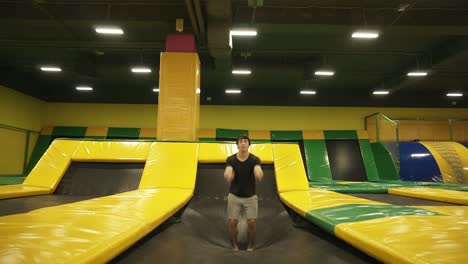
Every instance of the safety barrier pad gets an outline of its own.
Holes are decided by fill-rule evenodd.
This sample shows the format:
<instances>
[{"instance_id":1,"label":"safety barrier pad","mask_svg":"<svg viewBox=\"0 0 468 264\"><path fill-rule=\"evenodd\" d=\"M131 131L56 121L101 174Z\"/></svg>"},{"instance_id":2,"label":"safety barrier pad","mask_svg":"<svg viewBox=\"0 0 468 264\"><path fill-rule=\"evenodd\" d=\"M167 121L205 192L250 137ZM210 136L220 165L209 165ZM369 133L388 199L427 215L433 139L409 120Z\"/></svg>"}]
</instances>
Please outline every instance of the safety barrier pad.
<instances>
[{"instance_id":1,"label":"safety barrier pad","mask_svg":"<svg viewBox=\"0 0 468 264\"><path fill-rule=\"evenodd\" d=\"M447 202L458 204L468 205L468 193L464 192L449 190L440 189L432 188L397 188L393 189L389 189L388 193L392 194L413 197L431 200Z\"/></svg>"}]
</instances>

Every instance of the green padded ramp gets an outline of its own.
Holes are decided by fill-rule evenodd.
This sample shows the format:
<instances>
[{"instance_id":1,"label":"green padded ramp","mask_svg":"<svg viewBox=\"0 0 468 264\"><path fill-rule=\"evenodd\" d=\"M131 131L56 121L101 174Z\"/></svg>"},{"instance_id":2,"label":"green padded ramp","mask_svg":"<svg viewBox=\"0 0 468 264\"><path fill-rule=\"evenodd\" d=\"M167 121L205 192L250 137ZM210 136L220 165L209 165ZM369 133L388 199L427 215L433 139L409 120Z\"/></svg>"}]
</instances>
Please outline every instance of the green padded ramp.
<instances>
[{"instance_id":1,"label":"green padded ramp","mask_svg":"<svg viewBox=\"0 0 468 264\"><path fill-rule=\"evenodd\" d=\"M336 225L343 223L362 221L373 219L395 216L412 215L440 215L436 212L417 208L403 206L387 205L359 204L347 204L338 206L319 209L308 211L306 215L307 219L312 222L323 228L330 233L334 235L334 229Z\"/></svg>"},{"instance_id":2,"label":"green padded ramp","mask_svg":"<svg viewBox=\"0 0 468 264\"><path fill-rule=\"evenodd\" d=\"M359 144L364 164L368 180L378 180L380 179L376 165L370 143L368 139L359 139Z\"/></svg>"},{"instance_id":3,"label":"green padded ramp","mask_svg":"<svg viewBox=\"0 0 468 264\"><path fill-rule=\"evenodd\" d=\"M306 158L307 172L308 177L309 181L328 182L332 182L332 177L328 157L326 145L324 140L304 140L304 149Z\"/></svg>"},{"instance_id":4,"label":"green padded ramp","mask_svg":"<svg viewBox=\"0 0 468 264\"><path fill-rule=\"evenodd\" d=\"M39 135L34 149L31 156L27 167L24 173L24 175L28 175L43 155L51 143L52 139L52 135Z\"/></svg>"},{"instance_id":5,"label":"green padded ramp","mask_svg":"<svg viewBox=\"0 0 468 264\"><path fill-rule=\"evenodd\" d=\"M138 139L140 134L140 128L125 128L113 127L109 127L108 130L107 138L110 139Z\"/></svg>"},{"instance_id":6,"label":"green padded ramp","mask_svg":"<svg viewBox=\"0 0 468 264\"><path fill-rule=\"evenodd\" d=\"M55 138L60 137L64 137L64 138L68 137L79 138L84 138L86 134L87 127L80 127L62 126L57 126L53 128L52 135Z\"/></svg>"},{"instance_id":7,"label":"green padded ramp","mask_svg":"<svg viewBox=\"0 0 468 264\"><path fill-rule=\"evenodd\" d=\"M385 145L380 142L371 143L371 148L374 155L375 161L379 176L379 180L398 180L399 178L397 170L391 155Z\"/></svg>"},{"instance_id":8,"label":"green padded ramp","mask_svg":"<svg viewBox=\"0 0 468 264\"><path fill-rule=\"evenodd\" d=\"M0 176L0 185L7 185L20 184L24 182L25 177L15 176Z\"/></svg>"},{"instance_id":9,"label":"green padded ramp","mask_svg":"<svg viewBox=\"0 0 468 264\"><path fill-rule=\"evenodd\" d=\"M303 138L302 131L298 130L298 131L293 130L295 131L270 131L271 141L282 141L289 140L294 141L299 140L303 140Z\"/></svg>"},{"instance_id":10,"label":"green padded ramp","mask_svg":"<svg viewBox=\"0 0 468 264\"><path fill-rule=\"evenodd\" d=\"M324 132L324 136L326 140L349 139L358 139L358 136L356 130L325 130Z\"/></svg>"},{"instance_id":11,"label":"green padded ramp","mask_svg":"<svg viewBox=\"0 0 468 264\"><path fill-rule=\"evenodd\" d=\"M244 130L228 129L216 129L216 139L219 140L225 140L230 139L230 140L234 139L234 140L240 135L247 135L248 137L248 130Z\"/></svg>"},{"instance_id":12,"label":"green padded ramp","mask_svg":"<svg viewBox=\"0 0 468 264\"><path fill-rule=\"evenodd\" d=\"M341 193L387 193L388 191L388 187L384 185L380 186L367 184L363 183L347 184L318 184L311 182L310 181L309 186L309 187L318 188L324 189Z\"/></svg>"}]
</instances>

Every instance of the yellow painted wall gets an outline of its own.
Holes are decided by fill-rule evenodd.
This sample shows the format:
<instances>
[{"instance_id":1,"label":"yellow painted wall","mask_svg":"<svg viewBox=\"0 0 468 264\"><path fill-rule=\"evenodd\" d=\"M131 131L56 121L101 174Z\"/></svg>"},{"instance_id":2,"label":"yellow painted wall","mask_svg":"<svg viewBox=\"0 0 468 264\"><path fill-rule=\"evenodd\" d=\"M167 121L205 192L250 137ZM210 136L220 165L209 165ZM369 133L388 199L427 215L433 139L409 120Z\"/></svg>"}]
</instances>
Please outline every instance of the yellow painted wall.
<instances>
[{"instance_id":1,"label":"yellow painted wall","mask_svg":"<svg viewBox=\"0 0 468 264\"><path fill-rule=\"evenodd\" d=\"M468 118L468 109L383 108L356 108L334 107L278 107L256 106L210 106L202 105L200 111L200 128L219 128L273 130L287 130L302 129L306 130L325 129L364 129L364 116L379 112L391 117L408 118ZM157 115L157 105L104 104L48 103L45 124L49 126L95 126L118 127L156 127Z\"/></svg>"},{"instance_id":2,"label":"yellow painted wall","mask_svg":"<svg viewBox=\"0 0 468 264\"><path fill-rule=\"evenodd\" d=\"M45 114L45 102L26 95L6 87L0 86L0 124L3 125L31 130L35 131L39 131L42 127ZM26 141L26 133L22 131L17 131L1 127L0 128L0 174L21 174L23 170L24 153ZM37 135L31 135L30 140L30 154L37 139Z\"/></svg>"}]
</instances>

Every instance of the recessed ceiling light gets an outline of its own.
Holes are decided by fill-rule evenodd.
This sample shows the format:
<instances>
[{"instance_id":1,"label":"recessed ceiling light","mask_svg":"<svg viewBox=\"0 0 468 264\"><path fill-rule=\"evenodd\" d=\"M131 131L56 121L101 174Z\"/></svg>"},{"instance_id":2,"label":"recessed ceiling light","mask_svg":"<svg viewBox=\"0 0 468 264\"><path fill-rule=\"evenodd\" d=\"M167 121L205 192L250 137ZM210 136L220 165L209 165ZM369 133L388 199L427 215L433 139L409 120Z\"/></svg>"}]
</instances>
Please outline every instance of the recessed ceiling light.
<instances>
[{"instance_id":1,"label":"recessed ceiling light","mask_svg":"<svg viewBox=\"0 0 468 264\"><path fill-rule=\"evenodd\" d=\"M373 94L376 95L385 95L389 94L389 91L374 91Z\"/></svg>"},{"instance_id":2,"label":"recessed ceiling light","mask_svg":"<svg viewBox=\"0 0 468 264\"><path fill-rule=\"evenodd\" d=\"M421 77L426 76L429 74L426 72L420 71L416 71L414 72L410 72L406 75L408 76L413 77Z\"/></svg>"},{"instance_id":3,"label":"recessed ceiling light","mask_svg":"<svg viewBox=\"0 0 468 264\"><path fill-rule=\"evenodd\" d=\"M153 88L153 92L159 93L160 89L159 91L159 88Z\"/></svg>"},{"instance_id":4,"label":"recessed ceiling light","mask_svg":"<svg viewBox=\"0 0 468 264\"><path fill-rule=\"evenodd\" d=\"M43 71L50 72L61 72L62 70L62 69L58 67L47 66L43 66L39 68Z\"/></svg>"},{"instance_id":5,"label":"recessed ceiling light","mask_svg":"<svg viewBox=\"0 0 468 264\"><path fill-rule=\"evenodd\" d=\"M451 97L461 97L464 95L461 93L447 93L446 96Z\"/></svg>"},{"instance_id":6,"label":"recessed ceiling light","mask_svg":"<svg viewBox=\"0 0 468 264\"><path fill-rule=\"evenodd\" d=\"M255 36L257 35L257 31L252 29L232 29L234 30L230 30L230 35L233 36Z\"/></svg>"},{"instance_id":7,"label":"recessed ceiling light","mask_svg":"<svg viewBox=\"0 0 468 264\"><path fill-rule=\"evenodd\" d=\"M120 35L124 34L123 30L121 28L113 27L96 27L95 30L97 33L102 34L116 35Z\"/></svg>"},{"instance_id":8,"label":"recessed ceiling light","mask_svg":"<svg viewBox=\"0 0 468 264\"><path fill-rule=\"evenodd\" d=\"M232 69L232 74L241 75L249 75L251 74L251 70L247 69L234 69L233 71Z\"/></svg>"},{"instance_id":9,"label":"recessed ceiling light","mask_svg":"<svg viewBox=\"0 0 468 264\"><path fill-rule=\"evenodd\" d=\"M332 76L334 75L334 71L330 71L320 70L319 71L315 71L315 73L314 74L318 76Z\"/></svg>"},{"instance_id":10,"label":"recessed ceiling light","mask_svg":"<svg viewBox=\"0 0 468 264\"><path fill-rule=\"evenodd\" d=\"M409 155L414 158L418 158L430 156L430 154L428 153L416 153Z\"/></svg>"},{"instance_id":11,"label":"recessed ceiling light","mask_svg":"<svg viewBox=\"0 0 468 264\"><path fill-rule=\"evenodd\" d=\"M241 90L237 89L228 89L224 91L228 94L240 94L241 92Z\"/></svg>"},{"instance_id":12,"label":"recessed ceiling light","mask_svg":"<svg viewBox=\"0 0 468 264\"><path fill-rule=\"evenodd\" d=\"M379 33L378 32L364 31L357 31L352 33L352 38L371 39L375 39L379 37Z\"/></svg>"},{"instance_id":13,"label":"recessed ceiling light","mask_svg":"<svg viewBox=\"0 0 468 264\"><path fill-rule=\"evenodd\" d=\"M151 69L146 67L135 67L130 70L134 73L151 73Z\"/></svg>"},{"instance_id":14,"label":"recessed ceiling light","mask_svg":"<svg viewBox=\"0 0 468 264\"><path fill-rule=\"evenodd\" d=\"M93 89L92 87L86 86L78 86L77 85L76 90L81 91L92 91Z\"/></svg>"},{"instance_id":15,"label":"recessed ceiling light","mask_svg":"<svg viewBox=\"0 0 468 264\"><path fill-rule=\"evenodd\" d=\"M316 93L316 91L310 90L302 90L301 89L300 94L309 95L315 95Z\"/></svg>"},{"instance_id":16,"label":"recessed ceiling light","mask_svg":"<svg viewBox=\"0 0 468 264\"><path fill-rule=\"evenodd\" d=\"M200 94L201 91L200 88L197 88L196 90L196 94Z\"/></svg>"}]
</instances>

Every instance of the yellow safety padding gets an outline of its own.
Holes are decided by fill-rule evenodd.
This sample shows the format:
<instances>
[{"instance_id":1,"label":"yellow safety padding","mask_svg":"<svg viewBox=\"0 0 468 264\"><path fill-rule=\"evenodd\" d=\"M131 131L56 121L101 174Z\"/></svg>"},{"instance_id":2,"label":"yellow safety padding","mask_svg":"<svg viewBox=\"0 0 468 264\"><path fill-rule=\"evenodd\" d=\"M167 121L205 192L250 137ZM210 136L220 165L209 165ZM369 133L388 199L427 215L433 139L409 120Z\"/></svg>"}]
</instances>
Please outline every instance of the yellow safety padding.
<instances>
[{"instance_id":1,"label":"yellow safety padding","mask_svg":"<svg viewBox=\"0 0 468 264\"><path fill-rule=\"evenodd\" d=\"M262 164L271 164L273 163L273 159L272 144L271 144L267 143L269 144L252 144L249 151L260 158Z\"/></svg>"},{"instance_id":2,"label":"yellow safety padding","mask_svg":"<svg viewBox=\"0 0 468 264\"><path fill-rule=\"evenodd\" d=\"M269 140L271 139L271 135L269 130L249 130L248 133L250 139L253 140L260 139L265 140Z\"/></svg>"},{"instance_id":3,"label":"yellow safety padding","mask_svg":"<svg viewBox=\"0 0 468 264\"><path fill-rule=\"evenodd\" d=\"M30 186L22 184L18 184L16 185L12 185L0 186L0 199L13 198L17 197L30 196L37 195L46 194L50 193L51 190L48 188L32 186Z\"/></svg>"},{"instance_id":4,"label":"yellow safety padding","mask_svg":"<svg viewBox=\"0 0 468 264\"><path fill-rule=\"evenodd\" d=\"M462 163L462 167L461 165L464 181L463 183L468 184L468 148L461 144L460 143L452 142L452 146L454 147L455 151L458 155Z\"/></svg>"},{"instance_id":5,"label":"yellow safety padding","mask_svg":"<svg viewBox=\"0 0 468 264\"><path fill-rule=\"evenodd\" d=\"M461 204L468 205L468 192L441 189L431 188L394 188L392 189L388 189L388 193L398 195L412 197L420 198L430 200L440 201L453 203L457 204Z\"/></svg>"},{"instance_id":6,"label":"yellow safety padding","mask_svg":"<svg viewBox=\"0 0 468 264\"><path fill-rule=\"evenodd\" d=\"M198 161L201 163L225 163L228 156L232 155L237 153L238 149L236 144L216 143L199 143L199 150Z\"/></svg>"},{"instance_id":7,"label":"yellow safety padding","mask_svg":"<svg viewBox=\"0 0 468 264\"><path fill-rule=\"evenodd\" d=\"M308 181L304 167L304 166L298 144L273 144L274 165L275 169L277 188L279 193L290 191L305 191L309 190Z\"/></svg>"},{"instance_id":8,"label":"yellow safety padding","mask_svg":"<svg viewBox=\"0 0 468 264\"><path fill-rule=\"evenodd\" d=\"M341 205L350 204L386 204L383 203L356 197L327 190L316 188L311 188L307 191L298 191L284 192L280 193L280 199L289 207L299 214L304 216L308 211L313 210L324 208L333 207Z\"/></svg>"},{"instance_id":9,"label":"yellow safety padding","mask_svg":"<svg viewBox=\"0 0 468 264\"><path fill-rule=\"evenodd\" d=\"M321 140L325 139L323 130L304 130L302 131L303 135L303 139L306 140Z\"/></svg>"},{"instance_id":10,"label":"yellow safety padding","mask_svg":"<svg viewBox=\"0 0 468 264\"><path fill-rule=\"evenodd\" d=\"M145 189L58 206L44 208L27 213L0 217L0 263L103 263L107 262L125 250L179 210L191 199L193 193L189 190L179 189Z\"/></svg>"},{"instance_id":11,"label":"yellow safety padding","mask_svg":"<svg viewBox=\"0 0 468 264\"><path fill-rule=\"evenodd\" d=\"M358 139L369 139L369 136L367 130L357 130L357 133Z\"/></svg>"},{"instance_id":12,"label":"yellow safety padding","mask_svg":"<svg viewBox=\"0 0 468 264\"><path fill-rule=\"evenodd\" d=\"M368 254L386 263L465 263L468 259L468 251L466 246L468 243L468 221L458 217L448 216L396 216L363 221L339 224L335 226L335 235Z\"/></svg>"},{"instance_id":13,"label":"yellow safety padding","mask_svg":"<svg viewBox=\"0 0 468 264\"><path fill-rule=\"evenodd\" d=\"M128 141L124 142L112 141L82 141L75 152L72 157L72 161L103 162L145 162L148 156L152 142L134 142Z\"/></svg>"},{"instance_id":14,"label":"yellow safety padding","mask_svg":"<svg viewBox=\"0 0 468 264\"><path fill-rule=\"evenodd\" d=\"M108 128L106 127L88 127L86 131L86 137L96 137L94 136L102 137L106 137L108 132Z\"/></svg>"},{"instance_id":15,"label":"yellow safety padding","mask_svg":"<svg viewBox=\"0 0 468 264\"><path fill-rule=\"evenodd\" d=\"M423 141L419 142L430 151L436 161L437 164L442 175L442 177L445 183L458 183L458 180L456 174L453 169L445 158L431 145L431 142L421 142Z\"/></svg>"},{"instance_id":16,"label":"yellow safety padding","mask_svg":"<svg viewBox=\"0 0 468 264\"><path fill-rule=\"evenodd\" d=\"M468 207L466 206L410 206L412 207L424 209L431 211L437 212L441 214L449 215L453 216L462 217L466 219L468 219Z\"/></svg>"},{"instance_id":17,"label":"yellow safety padding","mask_svg":"<svg viewBox=\"0 0 468 264\"><path fill-rule=\"evenodd\" d=\"M139 137L142 138L156 138L157 136L157 129L155 128L141 128L140 131Z\"/></svg>"},{"instance_id":18,"label":"yellow safety padding","mask_svg":"<svg viewBox=\"0 0 468 264\"><path fill-rule=\"evenodd\" d=\"M33 186L48 188L53 192L58 185L62 177L68 168L71 162L71 158L81 141L55 140L52 143L33 169L25 179L23 184Z\"/></svg>"},{"instance_id":19,"label":"yellow safety padding","mask_svg":"<svg viewBox=\"0 0 468 264\"><path fill-rule=\"evenodd\" d=\"M197 160L199 145L198 143L182 143L160 142L155 142L152 145L143 173L140 183L139 189L157 187L161 187L184 188L194 190L198 163Z\"/></svg>"},{"instance_id":20,"label":"yellow safety padding","mask_svg":"<svg viewBox=\"0 0 468 264\"><path fill-rule=\"evenodd\" d=\"M199 129L199 138L210 138L215 139L216 137L216 129L212 128L214 129L209 128L205 128L203 129Z\"/></svg>"}]
</instances>

